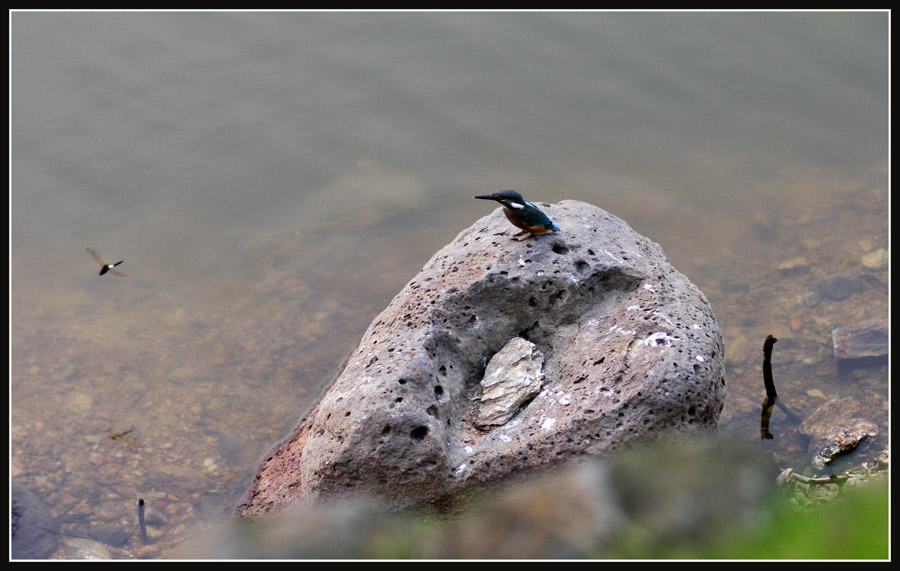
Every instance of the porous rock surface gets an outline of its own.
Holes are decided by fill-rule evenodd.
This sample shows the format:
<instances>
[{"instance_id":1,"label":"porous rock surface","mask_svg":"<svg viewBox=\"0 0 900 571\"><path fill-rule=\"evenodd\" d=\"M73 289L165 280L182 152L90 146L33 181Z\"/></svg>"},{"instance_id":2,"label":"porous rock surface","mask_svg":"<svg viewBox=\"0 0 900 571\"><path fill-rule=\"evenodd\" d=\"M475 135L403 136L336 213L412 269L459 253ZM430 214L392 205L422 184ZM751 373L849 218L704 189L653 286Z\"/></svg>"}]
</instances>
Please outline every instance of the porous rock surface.
<instances>
[{"instance_id":1,"label":"porous rock surface","mask_svg":"<svg viewBox=\"0 0 900 571\"><path fill-rule=\"evenodd\" d=\"M726 396L722 337L707 299L692 283L669 264L661 248L606 211L584 202L567 200L555 205L540 205L562 231L518 240L500 208L475 223L435 255L372 323L328 391L285 439L273 447L258 466L254 479L236 507L235 515L254 520L291 503L336 498L360 492L376 495L398 508L442 502L474 484L493 482L531 470L556 466L589 455L600 455L629 444L677 434L714 431ZM479 428L476 424L485 368L493 355L515 336L533 342L544 358L543 389L502 425Z\"/></svg>"}]
</instances>

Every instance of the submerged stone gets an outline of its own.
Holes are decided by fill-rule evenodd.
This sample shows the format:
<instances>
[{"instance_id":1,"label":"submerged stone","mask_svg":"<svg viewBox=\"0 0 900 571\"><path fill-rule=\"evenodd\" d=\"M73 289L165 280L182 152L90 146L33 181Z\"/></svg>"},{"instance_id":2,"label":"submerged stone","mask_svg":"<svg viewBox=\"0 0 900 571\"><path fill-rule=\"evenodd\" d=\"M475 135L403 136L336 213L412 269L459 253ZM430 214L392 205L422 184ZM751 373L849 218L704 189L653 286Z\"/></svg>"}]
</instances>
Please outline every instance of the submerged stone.
<instances>
[{"instance_id":1,"label":"submerged stone","mask_svg":"<svg viewBox=\"0 0 900 571\"><path fill-rule=\"evenodd\" d=\"M818 469L823 468L841 456L851 452L867 439L876 437L880 432L877 425L863 417L866 413L864 405L850 397L831 400L822 405L806 418L799 428L800 432L809 437L808 451L812 465Z\"/></svg>"},{"instance_id":2,"label":"submerged stone","mask_svg":"<svg viewBox=\"0 0 900 571\"><path fill-rule=\"evenodd\" d=\"M879 432L878 426L869 420L861 418L845 419L841 424L828 427L814 440L810 443L809 448L811 455L811 463L818 469L823 469L825 465L834 462L837 458L853 451L865 440L878 436Z\"/></svg>"},{"instance_id":3,"label":"submerged stone","mask_svg":"<svg viewBox=\"0 0 900 571\"><path fill-rule=\"evenodd\" d=\"M888 323L886 319L872 319L856 324L832 328L832 334L835 358L839 361L845 361L878 357L885 357L888 353Z\"/></svg>"}]
</instances>

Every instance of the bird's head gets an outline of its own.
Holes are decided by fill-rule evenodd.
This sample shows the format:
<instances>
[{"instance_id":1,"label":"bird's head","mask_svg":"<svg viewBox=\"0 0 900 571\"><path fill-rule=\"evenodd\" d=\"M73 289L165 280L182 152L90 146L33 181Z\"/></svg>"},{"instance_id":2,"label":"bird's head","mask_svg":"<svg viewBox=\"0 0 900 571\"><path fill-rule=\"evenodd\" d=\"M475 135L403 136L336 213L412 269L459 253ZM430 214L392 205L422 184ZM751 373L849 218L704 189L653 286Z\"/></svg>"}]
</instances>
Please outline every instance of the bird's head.
<instances>
[{"instance_id":1,"label":"bird's head","mask_svg":"<svg viewBox=\"0 0 900 571\"><path fill-rule=\"evenodd\" d=\"M507 205L504 203L512 203L524 205L525 201L521 194L513 190L502 190L491 194L474 196L474 198L478 199L493 200L502 204Z\"/></svg>"}]
</instances>

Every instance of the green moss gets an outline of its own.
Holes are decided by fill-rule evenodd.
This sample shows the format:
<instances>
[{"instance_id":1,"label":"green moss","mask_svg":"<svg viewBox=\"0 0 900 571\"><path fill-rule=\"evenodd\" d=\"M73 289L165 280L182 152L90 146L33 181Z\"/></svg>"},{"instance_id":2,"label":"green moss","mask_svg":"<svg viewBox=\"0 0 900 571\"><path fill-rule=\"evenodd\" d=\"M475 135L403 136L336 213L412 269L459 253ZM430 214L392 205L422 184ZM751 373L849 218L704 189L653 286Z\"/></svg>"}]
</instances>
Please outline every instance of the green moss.
<instances>
[{"instance_id":1,"label":"green moss","mask_svg":"<svg viewBox=\"0 0 900 571\"><path fill-rule=\"evenodd\" d=\"M889 499L887 479L883 478L843 493L833 502L798 512L789 502L781 500L764 521L747 530L729 532L703 545L662 546L652 554L646 553L641 557L662 558L768 559L887 559L889 543L888 517Z\"/></svg>"}]
</instances>

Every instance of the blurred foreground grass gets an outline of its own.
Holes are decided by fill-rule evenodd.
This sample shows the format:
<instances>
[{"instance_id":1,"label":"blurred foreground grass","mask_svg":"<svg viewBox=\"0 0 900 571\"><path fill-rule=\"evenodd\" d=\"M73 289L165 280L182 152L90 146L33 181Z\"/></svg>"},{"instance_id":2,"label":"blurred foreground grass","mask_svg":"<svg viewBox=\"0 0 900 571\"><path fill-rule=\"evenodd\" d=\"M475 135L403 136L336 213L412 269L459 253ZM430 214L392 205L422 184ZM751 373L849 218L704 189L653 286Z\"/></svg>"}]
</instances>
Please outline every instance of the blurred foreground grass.
<instances>
[{"instance_id":1,"label":"blurred foreground grass","mask_svg":"<svg viewBox=\"0 0 900 571\"><path fill-rule=\"evenodd\" d=\"M887 560L889 556L889 495L888 478L882 478L845 492L831 502L799 511L781 494L761 514L761 520L748 528L724 529L720 533L699 543L675 544L668 542L658 542L652 537L626 537L612 549L596 554L600 557L656 559L784 559L823 560L850 559Z\"/></svg>"},{"instance_id":2,"label":"blurred foreground grass","mask_svg":"<svg viewBox=\"0 0 900 571\"><path fill-rule=\"evenodd\" d=\"M198 535L163 556L178 559L596 559L679 559L774 560L885 559L889 558L889 469L872 471L870 478L832 489L831 500L810 504L796 502L798 489L791 484L776 488L777 469L750 447L721 442L697 441L667 443L588 462L503 485L486 487L464 500L452 514L432 512L396 513L376 501L362 499L292 507L259 522L234 522Z\"/></svg>"}]
</instances>

